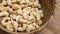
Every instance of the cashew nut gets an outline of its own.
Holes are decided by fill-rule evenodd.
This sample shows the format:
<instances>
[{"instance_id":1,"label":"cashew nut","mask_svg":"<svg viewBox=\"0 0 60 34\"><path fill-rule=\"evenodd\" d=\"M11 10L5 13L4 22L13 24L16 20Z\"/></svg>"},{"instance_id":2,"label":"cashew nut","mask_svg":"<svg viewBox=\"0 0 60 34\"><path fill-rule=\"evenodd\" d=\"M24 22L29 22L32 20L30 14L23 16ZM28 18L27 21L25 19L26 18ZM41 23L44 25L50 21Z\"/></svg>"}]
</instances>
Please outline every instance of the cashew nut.
<instances>
[{"instance_id":1,"label":"cashew nut","mask_svg":"<svg viewBox=\"0 0 60 34\"><path fill-rule=\"evenodd\" d=\"M37 18L35 19L40 20L40 18L41 18L39 13L34 11L32 11L31 14L32 14Z\"/></svg>"},{"instance_id":2,"label":"cashew nut","mask_svg":"<svg viewBox=\"0 0 60 34\"><path fill-rule=\"evenodd\" d=\"M38 25L41 25L43 23L42 20L39 20L38 23Z\"/></svg>"},{"instance_id":3,"label":"cashew nut","mask_svg":"<svg viewBox=\"0 0 60 34\"><path fill-rule=\"evenodd\" d=\"M0 12L0 17L4 16L8 16L10 14L6 11L2 12Z\"/></svg>"},{"instance_id":4,"label":"cashew nut","mask_svg":"<svg viewBox=\"0 0 60 34\"><path fill-rule=\"evenodd\" d=\"M32 15L30 15L28 19L31 20L35 20L35 17Z\"/></svg>"},{"instance_id":5,"label":"cashew nut","mask_svg":"<svg viewBox=\"0 0 60 34\"><path fill-rule=\"evenodd\" d=\"M26 24L23 24L23 27L18 27L18 31L25 31L25 30L27 26Z\"/></svg>"},{"instance_id":6,"label":"cashew nut","mask_svg":"<svg viewBox=\"0 0 60 34\"><path fill-rule=\"evenodd\" d=\"M11 9L10 7L8 11L10 14L14 14L17 15L16 11L13 11L12 7Z\"/></svg>"},{"instance_id":7,"label":"cashew nut","mask_svg":"<svg viewBox=\"0 0 60 34\"><path fill-rule=\"evenodd\" d=\"M26 7L28 8L24 8L23 11L23 16L22 14L23 18L28 19L29 15L28 15L31 11L31 7Z\"/></svg>"},{"instance_id":8,"label":"cashew nut","mask_svg":"<svg viewBox=\"0 0 60 34\"><path fill-rule=\"evenodd\" d=\"M13 4L12 7L12 9L20 9L21 8L20 5L16 4Z\"/></svg>"},{"instance_id":9,"label":"cashew nut","mask_svg":"<svg viewBox=\"0 0 60 34\"><path fill-rule=\"evenodd\" d=\"M21 4L25 3L26 0L21 0L20 3Z\"/></svg>"},{"instance_id":10,"label":"cashew nut","mask_svg":"<svg viewBox=\"0 0 60 34\"><path fill-rule=\"evenodd\" d=\"M11 19L13 27L15 31L16 33L18 28L18 23L14 21Z\"/></svg>"},{"instance_id":11,"label":"cashew nut","mask_svg":"<svg viewBox=\"0 0 60 34\"><path fill-rule=\"evenodd\" d=\"M27 26L26 30L27 32L31 32L31 30L35 30L36 29L35 26L34 26L31 24Z\"/></svg>"},{"instance_id":12,"label":"cashew nut","mask_svg":"<svg viewBox=\"0 0 60 34\"><path fill-rule=\"evenodd\" d=\"M4 0L2 1L2 5L6 5L8 3Z\"/></svg>"},{"instance_id":13,"label":"cashew nut","mask_svg":"<svg viewBox=\"0 0 60 34\"><path fill-rule=\"evenodd\" d=\"M10 23L9 22L6 26L6 29L10 31L11 31L15 30L13 29L13 25Z\"/></svg>"},{"instance_id":14,"label":"cashew nut","mask_svg":"<svg viewBox=\"0 0 60 34\"><path fill-rule=\"evenodd\" d=\"M38 24L33 22L33 24L32 22L33 26L37 27L35 28L40 28Z\"/></svg>"},{"instance_id":15,"label":"cashew nut","mask_svg":"<svg viewBox=\"0 0 60 34\"><path fill-rule=\"evenodd\" d=\"M3 12L8 10L10 8L7 6L8 7L0 6L0 11Z\"/></svg>"},{"instance_id":16,"label":"cashew nut","mask_svg":"<svg viewBox=\"0 0 60 34\"><path fill-rule=\"evenodd\" d=\"M29 22L25 19L21 18L20 17L19 22L25 23Z\"/></svg>"},{"instance_id":17,"label":"cashew nut","mask_svg":"<svg viewBox=\"0 0 60 34\"><path fill-rule=\"evenodd\" d=\"M21 9L17 10L17 13L20 15L24 14L23 13L23 11L24 10Z\"/></svg>"},{"instance_id":18,"label":"cashew nut","mask_svg":"<svg viewBox=\"0 0 60 34\"><path fill-rule=\"evenodd\" d=\"M7 0L7 3L10 7L12 4L11 0Z\"/></svg>"},{"instance_id":19,"label":"cashew nut","mask_svg":"<svg viewBox=\"0 0 60 34\"><path fill-rule=\"evenodd\" d=\"M39 6L39 0L35 0L37 1L34 1L34 6L37 7Z\"/></svg>"},{"instance_id":20,"label":"cashew nut","mask_svg":"<svg viewBox=\"0 0 60 34\"><path fill-rule=\"evenodd\" d=\"M10 18L9 17L5 17L1 20L1 24L4 26L6 26L10 21L9 22ZM7 19L7 23L6 21Z\"/></svg>"}]
</instances>

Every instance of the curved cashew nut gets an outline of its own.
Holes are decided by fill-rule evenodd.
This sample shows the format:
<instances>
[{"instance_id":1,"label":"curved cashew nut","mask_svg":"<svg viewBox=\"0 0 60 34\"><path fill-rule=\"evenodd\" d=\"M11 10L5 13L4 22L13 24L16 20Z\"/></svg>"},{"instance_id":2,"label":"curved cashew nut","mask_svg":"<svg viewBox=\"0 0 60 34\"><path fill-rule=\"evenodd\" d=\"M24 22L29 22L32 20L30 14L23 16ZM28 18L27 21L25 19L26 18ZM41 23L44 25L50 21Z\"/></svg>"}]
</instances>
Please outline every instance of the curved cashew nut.
<instances>
[{"instance_id":1,"label":"curved cashew nut","mask_svg":"<svg viewBox=\"0 0 60 34\"><path fill-rule=\"evenodd\" d=\"M2 5L6 5L8 3L4 0L2 1Z\"/></svg>"},{"instance_id":2,"label":"curved cashew nut","mask_svg":"<svg viewBox=\"0 0 60 34\"><path fill-rule=\"evenodd\" d=\"M24 14L23 13L23 11L24 10L21 9L17 10L17 13L20 15Z\"/></svg>"},{"instance_id":3,"label":"curved cashew nut","mask_svg":"<svg viewBox=\"0 0 60 34\"><path fill-rule=\"evenodd\" d=\"M15 31L16 33L18 28L18 23L14 21L11 19L13 27Z\"/></svg>"},{"instance_id":4,"label":"curved cashew nut","mask_svg":"<svg viewBox=\"0 0 60 34\"><path fill-rule=\"evenodd\" d=\"M16 15L13 14L9 16L13 19L16 19Z\"/></svg>"},{"instance_id":5,"label":"curved cashew nut","mask_svg":"<svg viewBox=\"0 0 60 34\"><path fill-rule=\"evenodd\" d=\"M7 0L8 5L10 5L11 7L12 4L11 0Z\"/></svg>"},{"instance_id":6,"label":"curved cashew nut","mask_svg":"<svg viewBox=\"0 0 60 34\"><path fill-rule=\"evenodd\" d=\"M22 16L18 15L17 16L15 15L10 15L11 18L16 20L18 22L20 18L21 20Z\"/></svg>"},{"instance_id":7,"label":"curved cashew nut","mask_svg":"<svg viewBox=\"0 0 60 34\"><path fill-rule=\"evenodd\" d=\"M28 3L29 5L30 0L25 0L27 5Z\"/></svg>"},{"instance_id":8,"label":"curved cashew nut","mask_svg":"<svg viewBox=\"0 0 60 34\"><path fill-rule=\"evenodd\" d=\"M23 4L19 5L23 8L28 7L28 5Z\"/></svg>"},{"instance_id":9,"label":"curved cashew nut","mask_svg":"<svg viewBox=\"0 0 60 34\"><path fill-rule=\"evenodd\" d=\"M21 0L20 3L21 4L25 3L25 0Z\"/></svg>"},{"instance_id":10,"label":"curved cashew nut","mask_svg":"<svg viewBox=\"0 0 60 34\"><path fill-rule=\"evenodd\" d=\"M40 20L40 18L41 18L39 13L34 11L31 13L37 18L35 19Z\"/></svg>"},{"instance_id":11,"label":"curved cashew nut","mask_svg":"<svg viewBox=\"0 0 60 34\"><path fill-rule=\"evenodd\" d=\"M11 31L15 30L13 29L13 25L10 23L12 22L8 23L7 22L6 29Z\"/></svg>"},{"instance_id":12,"label":"curved cashew nut","mask_svg":"<svg viewBox=\"0 0 60 34\"><path fill-rule=\"evenodd\" d=\"M35 17L32 15L30 15L28 19L31 20L35 20Z\"/></svg>"},{"instance_id":13,"label":"curved cashew nut","mask_svg":"<svg viewBox=\"0 0 60 34\"><path fill-rule=\"evenodd\" d=\"M39 20L38 23L38 25L41 25L43 23L42 20Z\"/></svg>"},{"instance_id":14,"label":"curved cashew nut","mask_svg":"<svg viewBox=\"0 0 60 34\"><path fill-rule=\"evenodd\" d=\"M20 5L16 4L13 4L12 7L12 9L21 9Z\"/></svg>"},{"instance_id":15,"label":"curved cashew nut","mask_svg":"<svg viewBox=\"0 0 60 34\"><path fill-rule=\"evenodd\" d=\"M5 11L6 12L0 12L0 17L4 16L8 16L9 14L9 13Z\"/></svg>"},{"instance_id":16,"label":"curved cashew nut","mask_svg":"<svg viewBox=\"0 0 60 34\"><path fill-rule=\"evenodd\" d=\"M28 8L24 8L23 11L23 16L22 14L23 18L28 19L29 15L27 14L30 14L31 10L31 7L26 7Z\"/></svg>"},{"instance_id":17,"label":"curved cashew nut","mask_svg":"<svg viewBox=\"0 0 60 34\"><path fill-rule=\"evenodd\" d=\"M4 6L0 6L0 11L3 12L9 10L9 6L5 7Z\"/></svg>"},{"instance_id":18,"label":"curved cashew nut","mask_svg":"<svg viewBox=\"0 0 60 34\"><path fill-rule=\"evenodd\" d=\"M26 0L26 4L32 6L33 6L33 2L29 1L31 0Z\"/></svg>"},{"instance_id":19,"label":"curved cashew nut","mask_svg":"<svg viewBox=\"0 0 60 34\"><path fill-rule=\"evenodd\" d=\"M37 28L39 28L39 25L37 23L34 22L32 23L34 27L35 26Z\"/></svg>"},{"instance_id":20,"label":"curved cashew nut","mask_svg":"<svg viewBox=\"0 0 60 34\"><path fill-rule=\"evenodd\" d=\"M27 25L25 24L23 24L23 27L18 27L18 31L24 31L26 29Z\"/></svg>"},{"instance_id":21,"label":"curved cashew nut","mask_svg":"<svg viewBox=\"0 0 60 34\"><path fill-rule=\"evenodd\" d=\"M28 25L28 27L26 29L27 32L31 32L31 30L35 30L36 29L35 26L34 26L32 24Z\"/></svg>"},{"instance_id":22,"label":"curved cashew nut","mask_svg":"<svg viewBox=\"0 0 60 34\"><path fill-rule=\"evenodd\" d=\"M9 7L8 13L9 12L11 14L15 14L16 15L17 14L15 10L14 12L13 9Z\"/></svg>"},{"instance_id":23,"label":"curved cashew nut","mask_svg":"<svg viewBox=\"0 0 60 34\"><path fill-rule=\"evenodd\" d=\"M35 0L37 1L34 1L34 6L37 7L39 6L39 0Z\"/></svg>"},{"instance_id":24,"label":"curved cashew nut","mask_svg":"<svg viewBox=\"0 0 60 34\"><path fill-rule=\"evenodd\" d=\"M18 22L27 23L28 21L22 18L18 20L20 21Z\"/></svg>"},{"instance_id":25,"label":"curved cashew nut","mask_svg":"<svg viewBox=\"0 0 60 34\"><path fill-rule=\"evenodd\" d=\"M1 24L4 26L6 26L10 21L9 22L10 18L8 17L6 17L1 20ZM9 20L6 22L4 21Z\"/></svg>"},{"instance_id":26,"label":"curved cashew nut","mask_svg":"<svg viewBox=\"0 0 60 34\"><path fill-rule=\"evenodd\" d=\"M24 19L28 19L29 17L29 15L24 14L22 15Z\"/></svg>"}]
</instances>

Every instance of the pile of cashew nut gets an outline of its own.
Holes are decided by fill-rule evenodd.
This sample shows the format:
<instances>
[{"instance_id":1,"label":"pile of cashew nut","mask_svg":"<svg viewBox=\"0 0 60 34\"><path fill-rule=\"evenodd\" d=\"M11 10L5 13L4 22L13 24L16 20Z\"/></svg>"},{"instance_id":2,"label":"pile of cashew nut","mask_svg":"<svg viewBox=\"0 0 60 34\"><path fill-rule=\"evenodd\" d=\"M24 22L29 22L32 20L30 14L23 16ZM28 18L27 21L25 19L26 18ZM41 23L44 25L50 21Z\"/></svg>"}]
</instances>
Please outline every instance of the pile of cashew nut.
<instances>
[{"instance_id":1,"label":"pile of cashew nut","mask_svg":"<svg viewBox=\"0 0 60 34\"><path fill-rule=\"evenodd\" d=\"M41 8L41 3L40 5L39 0L2 0L2 2L0 4L0 24L5 28L10 31L16 32L20 31L18 32L25 32L23 31L30 32L40 28L42 26L39 26L43 23L41 18L43 17L43 10Z\"/></svg>"}]
</instances>

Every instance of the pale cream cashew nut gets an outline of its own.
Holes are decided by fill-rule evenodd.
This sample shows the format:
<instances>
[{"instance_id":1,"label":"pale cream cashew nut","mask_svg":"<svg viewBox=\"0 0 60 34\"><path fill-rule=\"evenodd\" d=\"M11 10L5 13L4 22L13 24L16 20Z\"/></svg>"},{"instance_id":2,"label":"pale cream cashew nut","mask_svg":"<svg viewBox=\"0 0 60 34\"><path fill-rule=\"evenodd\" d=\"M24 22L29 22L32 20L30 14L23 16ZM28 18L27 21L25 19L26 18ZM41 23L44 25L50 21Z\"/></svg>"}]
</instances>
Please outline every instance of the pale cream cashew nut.
<instances>
[{"instance_id":1,"label":"pale cream cashew nut","mask_svg":"<svg viewBox=\"0 0 60 34\"><path fill-rule=\"evenodd\" d=\"M26 30L27 25L25 24L23 24L23 27L18 27L18 31L22 31Z\"/></svg>"},{"instance_id":2,"label":"pale cream cashew nut","mask_svg":"<svg viewBox=\"0 0 60 34\"><path fill-rule=\"evenodd\" d=\"M6 29L10 31L11 31L15 30L13 29L13 25L10 23L9 22L6 26Z\"/></svg>"},{"instance_id":3,"label":"pale cream cashew nut","mask_svg":"<svg viewBox=\"0 0 60 34\"><path fill-rule=\"evenodd\" d=\"M12 5L12 1L11 0L7 0L7 3L10 7Z\"/></svg>"},{"instance_id":4,"label":"pale cream cashew nut","mask_svg":"<svg viewBox=\"0 0 60 34\"><path fill-rule=\"evenodd\" d=\"M20 3L21 4L25 3L26 0L21 0Z\"/></svg>"},{"instance_id":5,"label":"pale cream cashew nut","mask_svg":"<svg viewBox=\"0 0 60 34\"><path fill-rule=\"evenodd\" d=\"M41 20L40 20L38 21L38 25L40 25L44 22Z\"/></svg>"},{"instance_id":6,"label":"pale cream cashew nut","mask_svg":"<svg viewBox=\"0 0 60 34\"><path fill-rule=\"evenodd\" d=\"M28 22L28 20L21 18L20 17L19 22L26 23Z\"/></svg>"},{"instance_id":7,"label":"pale cream cashew nut","mask_svg":"<svg viewBox=\"0 0 60 34\"><path fill-rule=\"evenodd\" d=\"M10 21L9 22L10 18L9 17L5 17L1 20L1 24L4 26L6 26ZM4 21L9 20L6 22Z\"/></svg>"},{"instance_id":8,"label":"pale cream cashew nut","mask_svg":"<svg viewBox=\"0 0 60 34\"><path fill-rule=\"evenodd\" d=\"M34 22L32 23L34 27L35 25L36 28L40 28L38 24Z\"/></svg>"},{"instance_id":9,"label":"pale cream cashew nut","mask_svg":"<svg viewBox=\"0 0 60 34\"><path fill-rule=\"evenodd\" d=\"M35 17L32 15L30 15L28 19L29 20L35 20Z\"/></svg>"},{"instance_id":10,"label":"pale cream cashew nut","mask_svg":"<svg viewBox=\"0 0 60 34\"><path fill-rule=\"evenodd\" d=\"M7 3L5 0L3 0L1 4L4 5L8 4Z\"/></svg>"},{"instance_id":11,"label":"pale cream cashew nut","mask_svg":"<svg viewBox=\"0 0 60 34\"><path fill-rule=\"evenodd\" d=\"M17 4L12 4L12 9L21 9L21 6Z\"/></svg>"},{"instance_id":12,"label":"pale cream cashew nut","mask_svg":"<svg viewBox=\"0 0 60 34\"><path fill-rule=\"evenodd\" d=\"M6 11L2 12L0 12L0 17L4 16L8 16L10 14Z\"/></svg>"},{"instance_id":13,"label":"pale cream cashew nut","mask_svg":"<svg viewBox=\"0 0 60 34\"><path fill-rule=\"evenodd\" d=\"M14 21L11 19L13 27L15 31L16 32L17 32L18 26L18 22Z\"/></svg>"},{"instance_id":14,"label":"pale cream cashew nut","mask_svg":"<svg viewBox=\"0 0 60 34\"><path fill-rule=\"evenodd\" d=\"M39 0L35 0L37 1L34 1L34 6L37 7L39 6Z\"/></svg>"},{"instance_id":15,"label":"pale cream cashew nut","mask_svg":"<svg viewBox=\"0 0 60 34\"><path fill-rule=\"evenodd\" d=\"M35 16L37 20L41 20L39 19L41 18L39 13L34 11L32 11L31 14Z\"/></svg>"},{"instance_id":16,"label":"pale cream cashew nut","mask_svg":"<svg viewBox=\"0 0 60 34\"><path fill-rule=\"evenodd\" d=\"M34 26L31 24L27 26L26 30L27 32L31 32L31 30L35 30L36 29L35 26Z\"/></svg>"},{"instance_id":17,"label":"pale cream cashew nut","mask_svg":"<svg viewBox=\"0 0 60 34\"><path fill-rule=\"evenodd\" d=\"M31 11L31 7L26 7L28 8L24 8L23 11L23 16L22 14L23 18L28 19L29 15L28 15Z\"/></svg>"},{"instance_id":18,"label":"pale cream cashew nut","mask_svg":"<svg viewBox=\"0 0 60 34\"><path fill-rule=\"evenodd\" d=\"M23 14L23 10L22 9L18 9L20 10L17 10L17 14L22 15Z\"/></svg>"}]
</instances>

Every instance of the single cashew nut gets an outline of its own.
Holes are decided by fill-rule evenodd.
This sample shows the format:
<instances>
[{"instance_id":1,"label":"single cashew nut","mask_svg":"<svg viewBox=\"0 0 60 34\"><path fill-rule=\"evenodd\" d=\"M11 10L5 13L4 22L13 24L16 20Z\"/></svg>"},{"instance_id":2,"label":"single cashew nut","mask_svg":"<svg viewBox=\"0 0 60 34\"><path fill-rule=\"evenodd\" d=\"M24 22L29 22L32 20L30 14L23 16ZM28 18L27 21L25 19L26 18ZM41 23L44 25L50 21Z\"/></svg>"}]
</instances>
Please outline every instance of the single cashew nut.
<instances>
[{"instance_id":1,"label":"single cashew nut","mask_svg":"<svg viewBox=\"0 0 60 34\"><path fill-rule=\"evenodd\" d=\"M23 27L18 27L18 31L24 31L26 29L27 25L25 24L23 24Z\"/></svg>"},{"instance_id":2,"label":"single cashew nut","mask_svg":"<svg viewBox=\"0 0 60 34\"><path fill-rule=\"evenodd\" d=\"M38 23L38 25L41 25L43 23L42 20L39 20Z\"/></svg>"},{"instance_id":3,"label":"single cashew nut","mask_svg":"<svg viewBox=\"0 0 60 34\"><path fill-rule=\"evenodd\" d=\"M35 17L32 15L30 15L28 19L31 20L35 20Z\"/></svg>"},{"instance_id":4,"label":"single cashew nut","mask_svg":"<svg viewBox=\"0 0 60 34\"><path fill-rule=\"evenodd\" d=\"M6 29L10 31L11 31L15 30L13 29L13 25L10 23L9 22L6 26Z\"/></svg>"},{"instance_id":5,"label":"single cashew nut","mask_svg":"<svg viewBox=\"0 0 60 34\"><path fill-rule=\"evenodd\" d=\"M7 3L10 7L12 5L12 1L11 0L7 0Z\"/></svg>"},{"instance_id":6,"label":"single cashew nut","mask_svg":"<svg viewBox=\"0 0 60 34\"><path fill-rule=\"evenodd\" d=\"M33 22L33 24L32 22L33 26L37 27L35 28L40 28L38 24Z\"/></svg>"},{"instance_id":7,"label":"single cashew nut","mask_svg":"<svg viewBox=\"0 0 60 34\"><path fill-rule=\"evenodd\" d=\"M2 12L0 12L0 17L4 16L8 16L10 14L6 11Z\"/></svg>"},{"instance_id":8,"label":"single cashew nut","mask_svg":"<svg viewBox=\"0 0 60 34\"><path fill-rule=\"evenodd\" d=\"M34 26L32 24L28 25L28 27L26 29L27 32L31 32L31 30L35 30L36 29L35 26Z\"/></svg>"},{"instance_id":9,"label":"single cashew nut","mask_svg":"<svg viewBox=\"0 0 60 34\"><path fill-rule=\"evenodd\" d=\"M24 14L23 13L23 11L24 10L21 9L17 10L17 13L20 15Z\"/></svg>"},{"instance_id":10,"label":"single cashew nut","mask_svg":"<svg viewBox=\"0 0 60 34\"><path fill-rule=\"evenodd\" d=\"M35 16L37 20L41 20L39 19L41 18L39 13L35 11L32 11L31 14Z\"/></svg>"},{"instance_id":11,"label":"single cashew nut","mask_svg":"<svg viewBox=\"0 0 60 34\"><path fill-rule=\"evenodd\" d=\"M20 21L18 22L26 23L29 21L27 20L22 18L18 20Z\"/></svg>"},{"instance_id":12,"label":"single cashew nut","mask_svg":"<svg viewBox=\"0 0 60 34\"><path fill-rule=\"evenodd\" d=\"M29 17L28 13L29 15L31 11L31 7L26 7L28 8L24 8L23 11L23 16L22 14L23 18L28 19Z\"/></svg>"},{"instance_id":13,"label":"single cashew nut","mask_svg":"<svg viewBox=\"0 0 60 34\"><path fill-rule=\"evenodd\" d=\"M16 33L18 28L18 23L14 21L11 19L13 27L15 31Z\"/></svg>"},{"instance_id":14,"label":"single cashew nut","mask_svg":"<svg viewBox=\"0 0 60 34\"><path fill-rule=\"evenodd\" d=\"M16 4L13 4L12 7L12 9L20 9L21 8L20 5Z\"/></svg>"},{"instance_id":15,"label":"single cashew nut","mask_svg":"<svg viewBox=\"0 0 60 34\"><path fill-rule=\"evenodd\" d=\"M39 6L39 0L35 0L37 1L34 1L34 6L37 7Z\"/></svg>"},{"instance_id":16,"label":"single cashew nut","mask_svg":"<svg viewBox=\"0 0 60 34\"><path fill-rule=\"evenodd\" d=\"M1 24L4 26L6 26L10 21L9 22L10 18L9 17L5 17L1 20ZM5 21L8 20L7 22Z\"/></svg>"},{"instance_id":17,"label":"single cashew nut","mask_svg":"<svg viewBox=\"0 0 60 34\"><path fill-rule=\"evenodd\" d=\"M21 4L25 3L25 0L21 0L20 3Z\"/></svg>"}]
</instances>

